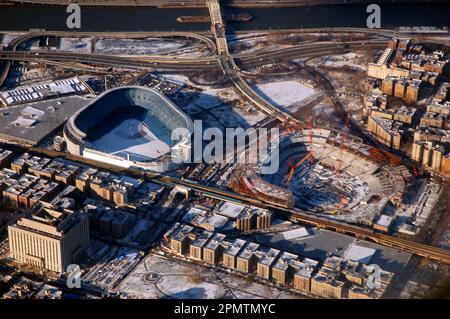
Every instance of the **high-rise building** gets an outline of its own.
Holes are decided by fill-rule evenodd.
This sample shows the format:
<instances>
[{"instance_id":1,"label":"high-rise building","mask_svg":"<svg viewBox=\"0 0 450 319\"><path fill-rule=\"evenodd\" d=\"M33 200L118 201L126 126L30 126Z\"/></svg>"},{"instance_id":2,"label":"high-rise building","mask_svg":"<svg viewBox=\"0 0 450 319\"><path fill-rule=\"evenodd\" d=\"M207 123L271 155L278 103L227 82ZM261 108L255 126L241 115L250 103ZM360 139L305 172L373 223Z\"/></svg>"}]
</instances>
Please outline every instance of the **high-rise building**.
<instances>
[{"instance_id":1,"label":"high-rise building","mask_svg":"<svg viewBox=\"0 0 450 319\"><path fill-rule=\"evenodd\" d=\"M255 213L257 214L256 221L256 229L267 229L271 227L272 219L272 215L269 211L265 210L259 210Z\"/></svg>"},{"instance_id":2,"label":"high-rise building","mask_svg":"<svg viewBox=\"0 0 450 319\"><path fill-rule=\"evenodd\" d=\"M237 267L237 257L239 253L240 253L247 242L245 240L239 239L235 239L235 240L231 242L229 246L224 250L223 255L223 266L227 268L234 269L238 268Z\"/></svg>"},{"instance_id":3,"label":"high-rise building","mask_svg":"<svg viewBox=\"0 0 450 319\"><path fill-rule=\"evenodd\" d=\"M295 270L294 277L294 289L305 292L311 292L311 281L314 274L317 269L318 262L314 260L306 258L302 262L298 262L292 266Z\"/></svg>"},{"instance_id":4,"label":"high-rise building","mask_svg":"<svg viewBox=\"0 0 450 319\"><path fill-rule=\"evenodd\" d=\"M436 171L440 171L441 169L442 160L445 154L445 150L443 146L442 145L438 145L433 148L433 149L431 165L431 168Z\"/></svg>"},{"instance_id":5,"label":"high-rise building","mask_svg":"<svg viewBox=\"0 0 450 319\"><path fill-rule=\"evenodd\" d=\"M172 252L173 252L179 255L183 255L187 253L189 246L190 238L189 240L189 235L193 230L194 229L190 226L185 225L181 226L177 228L171 236L170 241L170 245Z\"/></svg>"},{"instance_id":6,"label":"high-rise building","mask_svg":"<svg viewBox=\"0 0 450 319\"><path fill-rule=\"evenodd\" d=\"M392 77L389 77L382 81L382 93L388 95L388 96L392 96L394 92L395 84L396 79Z\"/></svg>"},{"instance_id":7,"label":"high-rise building","mask_svg":"<svg viewBox=\"0 0 450 319\"><path fill-rule=\"evenodd\" d=\"M416 142L414 142L412 146L412 159L417 162L421 162L423 157L424 147L424 143L420 141Z\"/></svg>"},{"instance_id":8,"label":"high-rise building","mask_svg":"<svg viewBox=\"0 0 450 319\"><path fill-rule=\"evenodd\" d=\"M277 258L280 253L280 251L276 249L267 247L263 247L256 253L259 259L257 265L257 275L262 278L267 279L271 279L272 277L272 268Z\"/></svg>"},{"instance_id":9,"label":"high-rise building","mask_svg":"<svg viewBox=\"0 0 450 319\"><path fill-rule=\"evenodd\" d=\"M211 237L209 241L204 245L203 250L203 260L204 262L212 265L216 265L222 257L223 248L222 244L225 239L226 236L222 234L218 233L214 233Z\"/></svg>"},{"instance_id":10,"label":"high-rise building","mask_svg":"<svg viewBox=\"0 0 450 319\"><path fill-rule=\"evenodd\" d=\"M259 258L255 255L259 247L259 245L255 243L250 242L242 249L237 258L237 269L242 272L246 273L250 273L253 272L256 267L256 263L258 259Z\"/></svg>"},{"instance_id":11,"label":"high-rise building","mask_svg":"<svg viewBox=\"0 0 450 319\"><path fill-rule=\"evenodd\" d=\"M50 204L40 203L34 207L32 212L28 215L21 218L15 224L8 227L9 242L10 250L10 257L16 260L39 268L46 269L60 273L64 272L69 264L76 263L79 257L84 253L88 246L89 242L89 225L87 215L77 212L66 210L61 212L54 210Z\"/></svg>"},{"instance_id":12,"label":"high-rise building","mask_svg":"<svg viewBox=\"0 0 450 319\"><path fill-rule=\"evenodd\" d=\"M212 235L212 233L207 231L203 231L202 233L198 234L193 238L191 240L189 257L192 259L200 261L203 259L203 247L205 246L209 239Z\"/></svg>"}]
</instances>

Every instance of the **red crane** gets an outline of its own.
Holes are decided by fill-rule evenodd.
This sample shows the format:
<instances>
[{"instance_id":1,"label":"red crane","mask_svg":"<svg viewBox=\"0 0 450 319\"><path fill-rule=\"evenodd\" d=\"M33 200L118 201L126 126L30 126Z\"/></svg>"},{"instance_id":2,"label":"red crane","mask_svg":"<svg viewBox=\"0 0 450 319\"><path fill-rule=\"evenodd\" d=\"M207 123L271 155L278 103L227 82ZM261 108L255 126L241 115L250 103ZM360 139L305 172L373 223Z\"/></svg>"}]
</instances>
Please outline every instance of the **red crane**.
<instances>
[{"instance_id":1,"label":"red crane","mask_svg":"<svg viewBox=\"0 0 450 319\"><path fill-rule=\"evenodd\" d=\"M314 113L314 127L317 131L319 134L319 136L321 132L320 127L321 126L317 126L317 119L318 117L316 113ZM323 110L322 111L323 113Z\"/></svg>"},{"instance_id":2,"label":"red crane","mask_svg":"<svg viewBox=\"0 0 450 319\"><path fill-rule=\"evenodd\" d=\"M313 127L311 121L311 116L308 117L308 123L309 133L310 151L310 155L309 157L311 164L314 160L314 153L313 136Z\"/></svg>"}]
</instances>

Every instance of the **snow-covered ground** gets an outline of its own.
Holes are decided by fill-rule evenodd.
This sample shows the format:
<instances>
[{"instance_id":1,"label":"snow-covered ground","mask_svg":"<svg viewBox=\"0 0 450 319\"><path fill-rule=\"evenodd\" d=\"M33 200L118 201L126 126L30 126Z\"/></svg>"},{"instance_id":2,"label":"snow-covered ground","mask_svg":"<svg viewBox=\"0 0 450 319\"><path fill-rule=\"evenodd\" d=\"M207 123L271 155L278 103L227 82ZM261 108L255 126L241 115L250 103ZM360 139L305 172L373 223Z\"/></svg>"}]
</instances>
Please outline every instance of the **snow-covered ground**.
<instances>
[{"instance_id":1,"label":"snow-covered ground","mask_svg":"<svg viewBox=\"0 0 450 319\"><path fill-rule=\"evenodd\" d=\"M334 110L334 109L333 105L320 103L320 104L315 105L313 109L316 115L320 115L325 114L329 116L333 114Z\"/></svg>"},{"instance_id":2,"label":"snow-covered ground","mask_svg":"<svg viewBox=\"0 0 450 319\"><path fill-rule=\"evenodd\" d=\"M126 39L103 39L97 41L95 46L95 50L97 53L108 54L137 55L156 54L160 54L165 53L182 48L187 44L183 41L175 40L151 39L140 40Z\"/></svg>"},{"instance_id":3,"label":"snow-covered ground","mask_svg":"<svg viewBox=\"0 0 450 319\"><path fill-rule=\"evenodd\" d=\"M62 38L60 44L60 50L65 51L67 51L79 53L91 53L92 42L92 38L80 38L82 39L74 38Z\"/></svg>"},{"instance_id":4,"label":"snow-covered ground","mask_svg":"<svg viewBox=\"0 0 450 319\"><path fill-rule=\"evenodd\" d=\"M2 40L2 44L4 45L8 45L11 41L20 36L21 35L15 34L4 34Z\"/></svg>"},{"instance_id":5,"label":"snow-covered ground","mask_svg":"<svg viewBox=\"0 0 450 319\"><path fill-rule=\"evenodd\" d=\"M101 151L113 154L122 154L126 153L133 154L150 158L157 158L170 152L170 146L159 139L140 121L136 119L126 119L107 133L102 136L98 139L92 142L95 148Z\"/></svg>"},{"instance_id":6,"label":"snow-covered ground","mask_svg":"<svg viewBox=\"0 0 450 319\"><path fill-rule=\"evenodd\" d=\"M330 56L319 58L317 59L321 65L331 67L340 68L346 66L350 67L356 70L366 71L367 67L365 63L361 63L364 56L363 54L351 52L353 53L346 53L348 54Z\"/></svg>"},{"instance_id":7,"label":"snow-covered ground","mask_svg":"<svg viewBox=\"0 0 450 319\"><path fill-rule=\"evenodd\" d=\"M193 264L185 265L179 263L157 255L149 255L142 261L124 281L120 284L118 288L126 297L151 299L156 298L195 299L241 298L298 298L297 296L280 291L274 288L267 287L221 271L214 271L205 267ZM151 273L157 273L160 277L155 283L144 281L145 275Z\"/></svg>"},{"instance_id":8,"label":"snow-covered ground","mask_svg":"<svg viewBox=\"0 0 450 319\"><path fill-rule=\"evenodd\" d=\"M239 100L240 98L239 94L231 87L217 89L210 86L194 84L185 76L181 75L163 74L161 77L201 90L198 98L187 105L180 108L194 119L201 119L205 121L204 126L215 127L241 127L246 128L257 123L266 117L264 114L258 111L254 110L250 113L251 106L246 104L242 107L231 107L231 102Z\"/></svg>"},{"instance_id":9,"label":"snow-covered ground","mask_svg":"<svg viewBox=\"0 0 450 319\"><path fill-rule=\"evenodd\" d=\"M287 109L292 112L295 112L301 105L311 100L317 93L314 89L304 85L296 81L290 80L288 81L284 81L267 83L254 85L254 89L264 98L280 107Z\"/></svg>"}]
</instances>

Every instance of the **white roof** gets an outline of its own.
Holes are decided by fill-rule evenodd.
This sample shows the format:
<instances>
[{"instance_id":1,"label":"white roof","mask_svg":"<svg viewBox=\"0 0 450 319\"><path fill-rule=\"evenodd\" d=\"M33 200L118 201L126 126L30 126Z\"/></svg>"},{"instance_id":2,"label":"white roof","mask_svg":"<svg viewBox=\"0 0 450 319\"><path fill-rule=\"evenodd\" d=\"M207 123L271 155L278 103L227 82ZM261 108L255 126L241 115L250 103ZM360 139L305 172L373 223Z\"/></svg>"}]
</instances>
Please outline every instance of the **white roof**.
<instances>
[{"instance_id":1,"label":"white roof","mask_svg":"<svg viewBox=\"0 0 450 319\"><path fill-rule=\"evenodd\" d=\"M41 117L46 113L43 111L30 106L27 106L20 112L25 115L29 115L33 117L34 118L39 118Z\"/></svg>"},{"instance_id":2,"label":"white roof","mask_svg":"<svg viewBox=\"0 0 450 319\"><path fill-rule=\"evenodd\" d=\"M19 117L11 124L16 125L18 125L24 127L30 127L37 121L29 119L22 118L24 117Z\"/></svg>"},{"instance_id":3,"label":"white roof","mask_svg":"<svg viewBox=\"0 0 450 319\"><path fill-rule=\"evenodd\" d=\"M186 223L190 223L195 218L199 215L203 215L207 213L205 211L195 207L191 207L185 214L182 219L183 222Z\"/></svg>"},{"instance_id":4,"label":"white roof","mask_svg":"<svg viewBox=\"0 0 450 319\"><path fill-rule=\"evenodd\" d=\"M376 223L378 225L379 225L387 227L392 223L393 219L393 217L385 215L381 215Z\"/></svg>"},{"instance_id":5,"label":"white roof","mask_svg":"<svg viewBox=\"0 0 450 319\"><path fill-rule=\"evenodd\" d=\"M225 216L232 218L237 218L241 212L245 209L245 206L229 202L226 202L222 204L222 205L219 209L219 213Z\"/></svg>"},{"instance_id":6,"label":"white roof","mask_svg":"<svg viewBox=\"0 0 450 319\"><path fill-rule=\"evenodd\" d=\"M226 217L214 214L207 217L200 223L205 224L206 224L214 228L219 228L225 225L228 221L228 220Z\"/></svg>"},{"instance_id":7,"label":"white roof","mask_svg":"<svg viewBox=\"0 0 450 319\"><path fill-rule=\"evenodd\" d=\"M61 85L54 86L50 89L54 92L65 94L68 93L73 92L75 91L71 84L59 84Z\"/></svg>"},{"instance_id":8,"label":"white roof","mask_svg":"<svg viewBox=\"0 0 450 319\"><path fill-rule=\"evenodd\" d=\"M309 234L306 228L305 227L301 227L296 229L288 231L282 233L283 237L287 240L303 237L309 236Z\"/></svg>"},{"instance_id":9,"label":"white roof","mask_svg":"<svg viewBox=\"0 0 450 319\"><path fill-rule=\"evenodd\" d=\"M130 184L134 187L138 187L141 183L140 181L134 178L133 178L126 176L121 176L120 181L120 182L128 184Z\"/></svg>"},{"instance_id":10,"label":"white roof","mask_svg":"<svg viewBox=\"0 0 450 319\"><path fill-rule=\"evenodd\" d=\"M376 251L375 249L359 246L355 243L352 243L347 249L344 254L343 258L349 260L351 260L366 264L370 263L370 261L375 253Z\"/></svg>"}]
</instances>

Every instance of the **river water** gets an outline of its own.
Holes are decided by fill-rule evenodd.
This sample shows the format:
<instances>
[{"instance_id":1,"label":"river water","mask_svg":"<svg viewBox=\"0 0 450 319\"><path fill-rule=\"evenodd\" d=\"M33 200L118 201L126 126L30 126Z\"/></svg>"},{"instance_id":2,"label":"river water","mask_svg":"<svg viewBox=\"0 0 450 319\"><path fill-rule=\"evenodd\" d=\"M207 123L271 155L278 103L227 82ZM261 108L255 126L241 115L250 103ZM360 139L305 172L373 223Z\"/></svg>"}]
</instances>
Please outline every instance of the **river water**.
<instances>
[{"instance_id":1,"label":"river water","mask_svg":"<svg viewBox=\"0 0 450 319\"><path fill-rule=\"evenodd\" d=\"M326 27L365 27L367 18L366 5L356 4L349 5L327 5L311 7L239 9L225 9L226 14L245 12L250 13L254 18L250 22L229 23L228 29L240 31ZM207 9L178 9L136 8L100 8L88 7L81 10L81 31L205 31L209 30L209 24L184 24L176 21L177 17L184 15L208 15ZM32 28L60 31L67 30L66 21L68 14L64 7L56 7L21 5L14 6L0 6L0 31L26 31ZM432 4L428 3L420 4L381 4L381 26L385 28L403 26L450 26L450 3Z\"/></svg>"}]
</instances>

